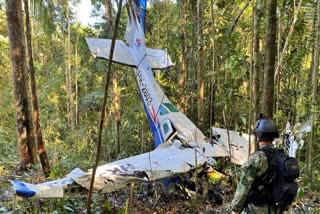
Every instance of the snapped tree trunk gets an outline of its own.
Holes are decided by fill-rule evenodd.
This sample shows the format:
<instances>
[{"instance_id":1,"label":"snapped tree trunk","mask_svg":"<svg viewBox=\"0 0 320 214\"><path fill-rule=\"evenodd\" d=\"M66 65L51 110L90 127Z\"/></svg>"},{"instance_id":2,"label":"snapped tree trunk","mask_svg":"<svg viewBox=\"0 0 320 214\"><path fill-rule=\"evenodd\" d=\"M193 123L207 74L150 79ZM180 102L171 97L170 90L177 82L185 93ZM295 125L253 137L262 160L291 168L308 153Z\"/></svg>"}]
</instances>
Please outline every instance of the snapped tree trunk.
<instances>
[{"instance_id":1,"label":"snapped tree trunk","mask_svg":"<svg viewBox=\"0 0 320 214\"><path fill-rule=\"evenodd\" d=\"M13 83L16 114L17 129L18 145L19 149L20 165L21 169L25 170L29 164L34 164L36 161L36 156L34 152L34 142L30 141L30 125L32 125L29 120L30 108L28 100L27 86L26 75L26 61L25 40L23 19L22 12L22 0L6 0L6 12L8 27L8 31L10 50L10 55Z\"/></svg>"},{"instance_id":2,"label":"snapped tree trunk","mask_svg":"<svg viewBox=\"0 0 320 214\"><path fill-rule=\"evenodd\" d=\"M267 13L266 14L266 54L264 76L263 99L263 110L265 115L269 118L273 118L273 108L274 88L274 81L275 65L276 53L277 49L276 42L276 26L277 22L276 18L277 0L267 0L266 9Z\"/></svg>"},{"instance_id":3,"label":"snapped tree trunk","mask_svg":"<svg viewBox=\"0 0 320 214\"><path fill-rule=\"evenodd\" d=\"M32 102L33 106L33 118L35 126L38 149L39 156L43 172L45 176L49 176L50 172L50 167L43 140L42 135L40 123L39 112L38 102L37 98L36 85L34 70L33 55L32 49L32 45L31 26L29 12L29 0L24 0L24 5L26 16L26 30L28 57L29 67L29 71L31 83Z\"/></svg>"}]
</instances>

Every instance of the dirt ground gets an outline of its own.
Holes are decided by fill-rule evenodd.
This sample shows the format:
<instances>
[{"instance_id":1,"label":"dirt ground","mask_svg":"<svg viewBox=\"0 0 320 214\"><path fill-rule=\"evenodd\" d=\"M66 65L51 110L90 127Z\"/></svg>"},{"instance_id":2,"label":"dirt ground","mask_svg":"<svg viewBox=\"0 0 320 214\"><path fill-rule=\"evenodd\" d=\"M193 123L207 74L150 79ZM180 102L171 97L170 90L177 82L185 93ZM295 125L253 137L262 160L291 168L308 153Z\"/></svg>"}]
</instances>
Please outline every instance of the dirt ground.
<instances>
[{"instance_id":1,"label":"dirt ground","mask_svg":"<svg viewBox=\"0 0 320 214\"><path fill-rule=\"evenodd\" d=\"M92 213L108 213L113 214L123 213L152 214L178 214L176 213L195 214L222 214L231 213L231 209L230 204L233 197L234 187L232 185L212 184L208 183L207 189L205 187L204 179L199 181L201 187L197 188L192 184L176 184L173 181L169 187L165 187L162 181L137 185L132 188L128 187L112 193L104 194L94 194L94 198L92 202ZM37 199L27 200L25 199L14 202L10 196L10 191L9 177L4 178L0 178L0 213L56 213L86 213L86 194L78 198L64 199ZM303 194L298 195L295 202L291 207L288 213L320 214L320 194L316 192L304 191ZM198 189L198 195L194 189ZM36 178L34 175L30 177Z\"/></svg>"}]
</instances>

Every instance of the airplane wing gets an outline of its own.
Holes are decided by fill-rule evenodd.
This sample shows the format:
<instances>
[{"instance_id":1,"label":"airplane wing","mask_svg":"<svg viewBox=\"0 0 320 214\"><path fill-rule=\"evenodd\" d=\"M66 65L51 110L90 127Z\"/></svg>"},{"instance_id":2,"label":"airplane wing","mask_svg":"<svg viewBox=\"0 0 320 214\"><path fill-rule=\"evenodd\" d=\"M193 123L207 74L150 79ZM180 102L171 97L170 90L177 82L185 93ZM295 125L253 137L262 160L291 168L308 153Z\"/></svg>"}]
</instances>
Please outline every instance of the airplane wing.
<instances>
[{"instance_id":1,"label":"airplane wing","mask_svg":"<svg viewBox=\"0 0 320 214\"><path fill-rule=\"evenodd\" d=\"M205 164L207 160L200 149L189 148L183 147L181 143L176 142L173 144L163 144L153 151L102 165L97 168L94 184L94 191L102 193L112 192L125 187L132 182L139 183L177 176L188 172L192 169L197 168ZM71 197L86 193L90 189L91 169L86 173L81 170L76 168L65 178L39 184L32 184L20 181L11 181L16 194L18 196L26 198L62 198ZM197 156L195 161L195 152ZM195 164L197 161L197 167Z\"/></svg>"}]
</instances>

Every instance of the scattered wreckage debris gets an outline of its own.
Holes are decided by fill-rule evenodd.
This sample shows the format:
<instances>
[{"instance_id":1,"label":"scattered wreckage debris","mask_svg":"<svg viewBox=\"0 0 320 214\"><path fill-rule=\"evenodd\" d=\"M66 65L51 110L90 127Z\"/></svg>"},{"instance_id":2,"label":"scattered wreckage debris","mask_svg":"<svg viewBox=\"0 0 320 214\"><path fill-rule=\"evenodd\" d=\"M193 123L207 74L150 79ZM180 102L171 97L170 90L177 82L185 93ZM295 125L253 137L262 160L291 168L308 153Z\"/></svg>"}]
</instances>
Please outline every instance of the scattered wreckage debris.
<instances>
[{"instance_id":1,"label":"scattered wreckage debris","mask_svg":"<svg viewBox=\"0 0 320 214\"><path fill-rule=\"evenodd\" d=\"M178 213L174 211L179 208L189 214L193 210L205 209L210 211L221 205L231 199L232 195L232 189L228 182L228 176L215 170L208 166L197 173L198 178L194 178L195 173L191 171L180 176L178 182L171 182L169 187L165 187L165 184L161 181L146 182L136 185L136 186L133 192L133 198L130 210L134 213L144 213L154 211L161 213ZM103 205L96 205L98 209L103 209L108 211L104 213L117 213L117 211L125 209L131 194L130 188L123 188L111 193L95 194L95 201ZM54 203L63 204L63 209L72 210L73 212L83 213L84 210L81 211L81 205L85 200L85 196L81 196L62 202L58 199L44 200L41 198L33 198L27 199L28 203L24 202L25 200L19 201L30 210L45 210L51 206L52 200L59 200ZM205 207L195 202L196 194L195 180L198 180L198 201L205 205ZM61 209L58 204L52 209ZM207 191L207 197L203 196L203 191Z\"/></svg>"},{"instance_id":2,"label":"scattered wreckage debris","mask_svg":"<svg viewBox=\"0 0 320 214\"><path fill-rule=\"evenodd\" d=\"M136 183L151 182L174 177L178 177L193 171L197 174L209 162L214 162L216 158L223 157L231 157L230 160L236 164L240 164L244 162L248 155L248 142L238 135L237 139L242 141L229 143L231 131L227 131L228 141L219 139L219 141L211 140L204 136L197 126L171 103L154 78L152 69L164 69L174 65L166 51L147 48L145 45L145 38L138 15L138 8L133 4L128 8L129 16L125 37L128 45L117 39L112 61L118 63L133 67L134 74L144 107L151 129L156 149L150 152L115 161L98 167L94 179L93 190L101 194L116 191L127 186L132 183ZM33 184L17 180L11 181L16 194L21 197L28 198L65 198L80 195L90 189L91 178L91 171L85 172L78 168L70 172L66 178L56 180L38 184ZM86 38L87 43L92 53L96 58L109 59L111 40L106 39ZM220 129L216 132L224 131Z\"/></svg>"}]
</instances>

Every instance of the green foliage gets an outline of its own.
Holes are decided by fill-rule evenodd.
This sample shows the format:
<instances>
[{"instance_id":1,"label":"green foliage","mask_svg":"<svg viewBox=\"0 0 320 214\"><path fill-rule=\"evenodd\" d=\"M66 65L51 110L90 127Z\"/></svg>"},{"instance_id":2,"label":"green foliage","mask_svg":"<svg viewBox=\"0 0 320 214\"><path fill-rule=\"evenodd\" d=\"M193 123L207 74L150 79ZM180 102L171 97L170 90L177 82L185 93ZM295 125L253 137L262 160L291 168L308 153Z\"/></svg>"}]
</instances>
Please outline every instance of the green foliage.
<instances>
[{"instance_id":1,"label":"green foliage","mask_svg":"<svg viewBox=\"0 0 320 214\"><path fill-rule=\"evenodd\" d=\"M92 28L82 26L75 21L75 14L71 13L71 57L73 109L77 105L78 124L72 129L68 123L66 85L67 52L66 5L63 0L48 1L47 6L43 8L43 1L35 1L33 25L33 40L35 71L42 132L51 168L51 179L62 177L78 166L84 170L92 167L96 152L97 136L104 90L107 62L92 57L85 41L85 37L111 37L112 32L106 32L104 23L98 23ZM203 18L203 33L205 72L205 101L207 130L205 134L209 135L210 87L212 80L215 86L214 114L216 126L232 129L241 132L251 131L249 124L250 90L252 7L251 3L235 23L235 19L247 2L239 0L233 1L214 1L215 25L215 49L213 50L211 1L206 0ZM314 34L315 8L316 1L305 1L286 53L279 86L279 107L275 113L280 130L284 130L286 122L290 120L292 125L306 120L311 115L312 109L319 110L319 105L312 107L310 95L312 86L310 69ZM153 149L153 140L140 97L134 79L132 69L112 64L113 72L117 72L121 106L120 137L121 152L117 155L115 141L116 137L113 98L114 93L110 84L106 118L103 135L103 145L101 151L101 163L134 155ZM167 70L154 72L155 77L172 103L179 107L179 103L177 79L180 71L179 57L181 52L181 40L180 23L181 5L179 1L150 1L147 15L146 38L147 45L152 48L167 49L175 66ZM0 164L0 175L7 175L18 159L13 93L9 57L9 48L5 12L0 5ZM185 88L187 100L187 115L192 121L196 121L197 64L196 11L194 0L187 7L187 52L188 74ZM81 212L74 207L86 207L84 198L77 200L59 200L44 202L46 206L38 205L34 200L32 206L23 201L18 209L30 212ZM284 0L279 2L279 10L283 13L279 22L282 27L282 36L279 41L282 48L293 17L293 2ZM113 206L97 196L94 203L101 212L109 212ZM122 39L127 19L126 9L122 11L118 40ZM300 150L299 156L302 167L306 166L307 154L305 147ZM264 57L264 24L261 24L261 63ZM320 189L320 170L314 169L315 182L314 189ZM101 6L96 8L96 15L101 13L105 1L93 1ZM299 199L304 198L307 191L302 187L299 191ZM319 122L317 120L316 139L320 138ZM214 51L216 62L214 71L211 65ZM318 154L320 149L316 141L314 154ZM314 161L319 165L320 157L316 155ZM49 23L52 28L45 27L44 23ZM76 94L76 78L78 87L78 94ZM309 138L304 136L304 140L308 143ZM259 69L263 70L263 62ZM78 1L72 1L76 5Z\"/></svg>"},{"instance_id":2,"label":"green foliage","mask_svg":"<svg viewBox=\"0 0 320 214\"><path fill-rule=\"evenodd\" d=\"M5 159L9 157L14 159L17 158L16 150L17 146L15 143L16 141L16 127L14 106L13 99L12 84L9 84L12 82L11 78L11 74L9 56L9 43L7 33L7 27L5 14L5 10L0 10L0 94L1 96L0 109L2 109L0 112L0 147L2 148L0 152L0 161L5 161Z\"/></svg>"},{"instance_id":3,"label":"green foliage","mask_svg":"<svg viewBox=\"0 0 320 214\"><path fill-rule=\"evenodd\" d=\"M305 193L304 194L304 189L300 187L298 190L297 197L298 199L302 199L304 197Z\"/></svg>"}]
</instances>

